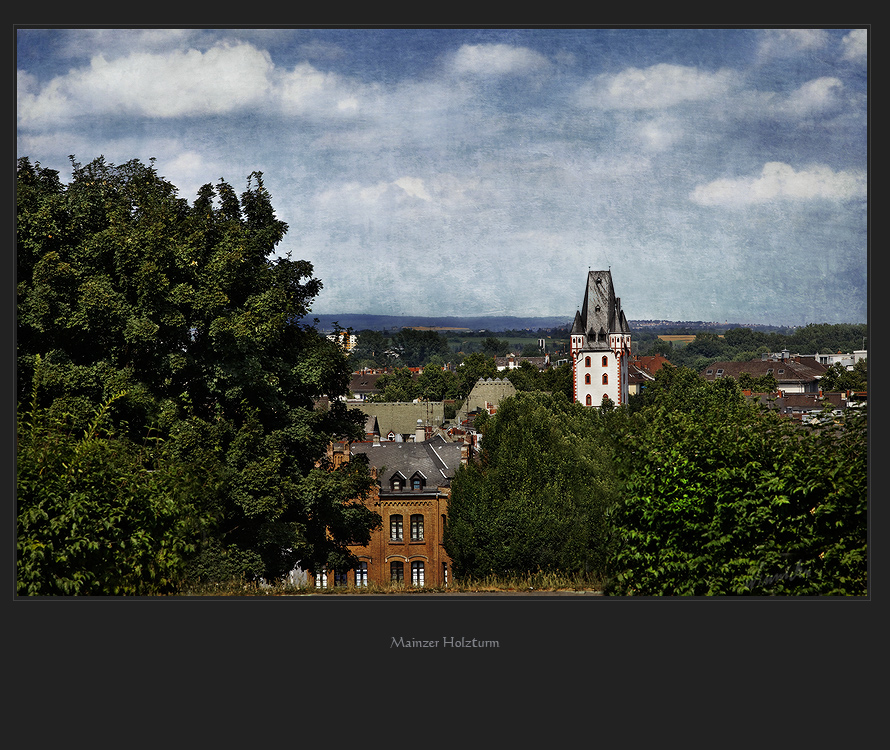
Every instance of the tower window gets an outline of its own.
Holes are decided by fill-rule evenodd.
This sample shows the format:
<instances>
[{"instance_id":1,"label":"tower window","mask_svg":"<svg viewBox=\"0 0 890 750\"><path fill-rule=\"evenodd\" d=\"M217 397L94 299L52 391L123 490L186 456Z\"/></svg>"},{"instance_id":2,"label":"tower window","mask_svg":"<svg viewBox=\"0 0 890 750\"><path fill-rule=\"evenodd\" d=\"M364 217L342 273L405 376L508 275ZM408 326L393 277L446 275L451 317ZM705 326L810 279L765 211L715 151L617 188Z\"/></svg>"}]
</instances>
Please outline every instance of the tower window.
<instances>
[{"instance_id":1,"label":"tower window","mask_svg":"<svg viewBox=\"0 0 890 750\"><path fill-rule=\"evenodd\" d=\"M607 356L603 356L602 359L602 366L604 367L608 366L608 358Z\"/></svg>"},{"instance_id":2,"label":"tower window","mask_svg":"<svg viewBox=\"0 0 890 750\"><path fill-rule=\"evenodd\" d=\"M587 406L591 406L592 404L592 398L590 394L589 393L586 397L586 404Z\"/></svg>"},{"instance_id":3,"label":"tower window","mask_svg":"<svg viewBox=\"0 0 890 750\"><path fill-rule=\"evenodd\" d=\"M608 376L607 374L603 374L602 379L602 384L604 385L608 385Z\"/></svg>"},{"instance_id":4,"label":"tower window","mask_svg":"<svg viewBox=\"0 0 890 750\"><path fill-rule=\"evenodd\" d=\"M585 358L585 365L586 367L590 367L591 365L591 359L589 356Z\"/></svg>"},{"instance_id":5,"label":"tower window","mask_svg":"<svg viewBox=\"0 0 890 750\"><path fill-rule=\"evenodd\" d=\"M588 374L585 374L585 383L586 385L590 385L591 383L591 376L588 372Z\"/></svg>"}]
</instances>

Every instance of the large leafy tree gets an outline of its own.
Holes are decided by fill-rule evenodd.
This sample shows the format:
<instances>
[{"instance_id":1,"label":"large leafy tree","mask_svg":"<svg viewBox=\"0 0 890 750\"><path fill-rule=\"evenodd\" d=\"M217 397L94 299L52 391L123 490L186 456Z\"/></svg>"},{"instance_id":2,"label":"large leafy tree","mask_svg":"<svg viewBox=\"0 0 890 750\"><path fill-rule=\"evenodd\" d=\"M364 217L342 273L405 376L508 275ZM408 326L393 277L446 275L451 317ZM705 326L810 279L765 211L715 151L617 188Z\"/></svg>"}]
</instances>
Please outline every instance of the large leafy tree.
<instances>
[{"instance_id":1,"label":"large leafy tree","mask_svg":"<svg viewBox=\"0 0 890 750\"><path fill-rule=\"evenodd\" d=\"M683 368L662 368L648 392L646 405L627 415L617 431L619 472L625 481L624 498L609 512L613 543L610 566L613 593L652 595L773 595L828 594L859 595L867 593L867 431L865 414L852 410L843 425L827 420L819 427L804 427L745 400L734 380L707 382Z\"/></svg>"},{"instance_id":2,"label":"large leafy tree","mask_svg":"<svg viewBox=\"0 0 890 750\"><path fill-rule=\"evenodd\" d=\"M611 461L608 415L570 402L563 394L520 393L500 403L496 415L481 420L483 436L480 461L460 467L453 481L444 543L459 576L514 575L542 570L569 573L602 573L606 560L608 537L605 519L606 509L619 498L619 486Z\"/></svg>"},{"instance_id":3,"label":"large leafy tree","mask_svg":"<svg viewBox=\"0 0 890 750\"><path fill-rule=\"evenodd\" d=\"M222 481L221 497L205 498L218 522L193 560L193 569L207 575L282 576L297 563L312 568L351 561L345 544L366 541L377 517L354 500L370 487L370 474L359 461L333 472L325 464L326 447L332 439L360 435L363 417L335 399L348 389L349 371L344 353L303 321L321 287L308 262L272 256L288 227L276 217L260 172L251 174L240 197L225 181L202 186L191 206L153 167L135 160L115 167L101 158L83 166L72 159L73 175L70 185L62 185L57 173L21 158L18 165L17 268L19 402L36 392L35 409L78 430L88 427L97 407L125 391L110 407L108 417L120 436L139 443L150 431L164 440L170 460L200 467ZM35 498L19 485L19 513L24 512ZM39 388L33 389L38 354L42 359ZM330 397L328 408L316 408L322 396Z\"/></svg>"}]
</instances>

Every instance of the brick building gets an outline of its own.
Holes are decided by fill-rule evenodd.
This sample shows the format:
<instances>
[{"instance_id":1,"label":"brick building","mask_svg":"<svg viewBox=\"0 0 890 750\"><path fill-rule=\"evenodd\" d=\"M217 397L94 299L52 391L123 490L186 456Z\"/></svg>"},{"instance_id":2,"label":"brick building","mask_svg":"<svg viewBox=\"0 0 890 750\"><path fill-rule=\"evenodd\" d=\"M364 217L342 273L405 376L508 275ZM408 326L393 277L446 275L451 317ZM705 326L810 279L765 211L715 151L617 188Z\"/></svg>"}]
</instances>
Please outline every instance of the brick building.
<instances>
[{"instance_id":1,"label":"brick building","mask_svg":"<svg viewBox=\"0 0 890 750\"><path fill-rule=\"evenodd\" d=\"M332 445L331 457L335 466L360 453L366 455L378 483L365 503L382 517L382 526L373 532L368 545L349 547L359 562L355 569L347 571L329 571L318 576L308 573L309 581L317 586L387 584L397 580L407 586L445 586L451 579L451 561L444 549L443 540L451 481L459 465L469 459L469 446L462 442L451 442L438 435L426 441L420 429L414 442L379 441Z\"/></svg>"}]
</instances>

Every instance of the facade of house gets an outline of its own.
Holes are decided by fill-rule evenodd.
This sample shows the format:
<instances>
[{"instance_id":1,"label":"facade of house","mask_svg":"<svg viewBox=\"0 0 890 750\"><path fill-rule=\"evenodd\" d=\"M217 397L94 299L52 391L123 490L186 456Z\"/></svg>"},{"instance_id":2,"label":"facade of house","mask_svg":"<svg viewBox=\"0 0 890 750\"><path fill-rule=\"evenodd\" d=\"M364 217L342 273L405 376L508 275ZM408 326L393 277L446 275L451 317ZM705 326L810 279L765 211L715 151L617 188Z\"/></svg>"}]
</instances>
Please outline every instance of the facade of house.
<instances>
[{"instance_id":1,"label":"facade of house","mask_svg":"<svg viewBox=\"0 0 890 750\"><path fill-rule=\"evenodd\" d=\"M655 380L655 374L666 364L671 364L663 355L656 355L634 356L628 366L629 390L629 395L635 395L640 393L647 385Z\"/></svg>"},{"instance_id":2,"label":"facade of house","mask_svg":"<svg viewBox=\"0 0 890 750\"><path fill-rule=\"evenodd\" d=\"M459 423L469 418L470 413L486 410L492 413L501 401L517 393L516 388L508 378L501 378L480 378L473 387L464 404L458 416Z\"/></svg>"},{"instance_id":3,"label":"facade of house","mask_svg":"<svg viewBox=\"0 0 890 750\"><path fill-rule=\"evenodd\" d=\"M546 370L550 365L550 356L546 354L542 356L527 357L510 353L505 356L495 356L495 364L498 371L514 369L519 368L523 362L528 362L536 368L540 372Z\"/></svg>"},{"instance_id":4,"label":"facade of house","mask_svg":"<svg viewBox=\"0 0 890 750\"><path fill-rule=\"evenodd\" d=\"M574 401L590 406L600 406L605 397L618 405L627 403L629 396L629 377L628 366L631 355L631 334L629 325L620 305L620 298L615 296L610 270L589 272L581 310L577 311L570 335L574 390Z\"/></svg>"},{"instance_id":5,"label":"facade of house","mask_svg":"<svg viewBox=\"0 0 890 750\"><path fill-rule=\"evenodd\" d=\"M700 374L707 380L711 381L727 377L738 380L742 373L746 373L756 378L771 374L778 382L778 390L786 394L819 393L819 380L829 368L817 361L814 355L792 355L784 352L777 358L764 358L741 362L730 361L716 362L703 369Z\"/></svg>"},{"instance_id":6,"label":"facade of house","mask_svg":"<svg viewBox=\"0 0 890 750\"><path fill-rule=\"evenodd\" d=\"M382 517L382 526L373 532L368 545L349 547L359 561L355 569L344 571L320 571L307 573L309 584L321 588L338 585L361 586L376 583L382 585L398 582L406 586L446 587L452 578L451 561L444 548L443 540L451 481L459 465L469 459L469 447L463 442L450 442L439 435L427 440L419 439L414 442L397 442L377 441L347 444L343 443L331 445L330 454L335 466L361 453L367 456L378 485L364 502Z\"/></svg>"},{"instance_id":7,"label":"facade of house","mask_svg":"<svg viewBox=\"0 0 890 750\"><path fill-rule=\"evenodd\" d=\"M416 436L418 419L428 434L433 434L444 427L444 401L415 401L411 402L353 402L350 407L361 411L367 416L366 433L369 437L376 432L381 441L410 441Z\"/></svg>"}]
</instances>

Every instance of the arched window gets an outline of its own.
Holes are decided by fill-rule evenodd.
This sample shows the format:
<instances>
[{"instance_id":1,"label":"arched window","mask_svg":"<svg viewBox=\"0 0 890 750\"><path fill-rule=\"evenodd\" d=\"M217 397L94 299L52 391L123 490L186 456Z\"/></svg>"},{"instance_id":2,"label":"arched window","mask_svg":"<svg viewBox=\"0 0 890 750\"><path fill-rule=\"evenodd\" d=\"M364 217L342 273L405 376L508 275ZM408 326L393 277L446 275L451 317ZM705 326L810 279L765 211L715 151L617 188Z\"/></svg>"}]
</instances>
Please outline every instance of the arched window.
<instances>
[{"instance_id":1,"label":"arched window","mask_svg":"<svg viewBox=\"0 0 890 750\"><path fill-rule=\"evenodd\" d=\"M411 585L420 587L424 586L424 562L411 562Z\"/></svg>"},{"instance_id":2,"label":"arched window","mask_svg":"<svg viewBox=\"0 0 890 750\"><path fill-rule=\"evenodd\" d=\"M590 385L591 383L591 376L588 372L588 374L585 374L585 383L586 385Z\"/></svg>"},{"instance_id":3,"label":"arched window","mask_svg":"<svg viewBox=\"0 0 890 750\"><path fill-rule=\"evenodd\" d=\"M588 355L585 359L585 365L586 367L590 367L591 365L591 359Z\"/></svg>"},{"instance_id":4,"label":"arched window","mask_svg":"<svg viewBox=\"0 0 890 750\"><path fill-rule=\"evenodd\" d=\"M592 404L592 398L590 394L589 393L586 397L586 404L587 406L591 406Z\"/></svg>"},{"instance_id":5,"label":"arched window","mask_svg":"<svg viewBox=\"0 0 890 750\"><path fill-rule=\"evenodd\" d=\"M360 562L355 569L355 586L368 586L368 562Z\"/></svg>"},{"instance_id":6,"label":"arched window","mask_svg":"<svg viewBox=\"0 0 890 750\"><path fill-rule=\"evenodd\" d=\"M400 582L404 580L404 563L400 561L395 561L390 563L391 581L398 581Z\"/></svg>"},{"instance_id":7,"label":"arched window","mask_svg":"<svg viewBox=\"0 0 890 750\"><path fill-rule=\"evenodd\" d=\"M608 376L607 374L603 374L602 379L602 384L604 385L608 385Z\"/></svg>"},{"instance_id":8,"label":"arched window","mask_svg":"<svg viewBox=\"0 0 890 750\"><path fill-rule=\"evenodd\" d=\"M608 366L608 358L607 356L603 356L602 359L602 366L604 367Z\"/></svg>"}]
</instances>

